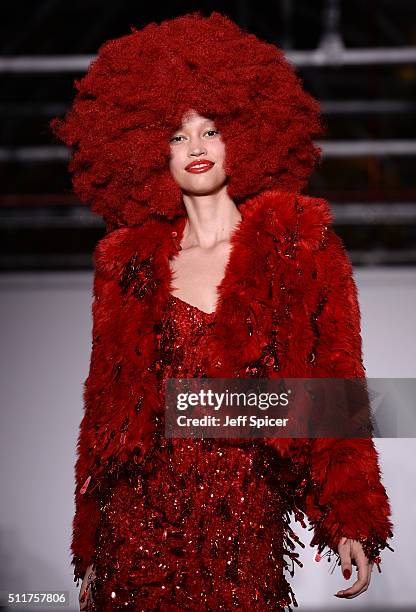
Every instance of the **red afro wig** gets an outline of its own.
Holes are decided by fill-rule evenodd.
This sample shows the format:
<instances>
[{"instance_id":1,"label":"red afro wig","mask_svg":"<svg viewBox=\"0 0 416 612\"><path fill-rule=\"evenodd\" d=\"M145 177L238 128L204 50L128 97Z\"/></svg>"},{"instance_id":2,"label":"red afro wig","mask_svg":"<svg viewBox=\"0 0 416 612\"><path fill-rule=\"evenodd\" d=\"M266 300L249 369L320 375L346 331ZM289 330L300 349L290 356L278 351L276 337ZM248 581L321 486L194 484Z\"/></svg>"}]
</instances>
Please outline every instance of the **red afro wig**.
<instances>
[{"instance_id":1,"label":"red afro wig","mask_svg":"<svg viewBox=\"0 0 416 612\"><path fill-rule=\"evenodd\" d=\"M303 189L321 153L311 139L323 132L318 102L304 90L300 79L278 48L244 31L226 16L214 11L208 18L195 12L158 23L151 23L141 30L131 27L131 33L103 43L83 79L73 81L78 93L64 118L54 118L50 124L52 132L74 150L69 165L75 193L81 200L90 204L93 211L103 216L109 229L143 224L150 215L170 219L186 214L181 192L169 171L170 136L181 125L183 114L190 109L215 121L226 146L225 170L228 177L227 192L237 205L269 188L297 192Z\"/></svg>"}]
</instances>

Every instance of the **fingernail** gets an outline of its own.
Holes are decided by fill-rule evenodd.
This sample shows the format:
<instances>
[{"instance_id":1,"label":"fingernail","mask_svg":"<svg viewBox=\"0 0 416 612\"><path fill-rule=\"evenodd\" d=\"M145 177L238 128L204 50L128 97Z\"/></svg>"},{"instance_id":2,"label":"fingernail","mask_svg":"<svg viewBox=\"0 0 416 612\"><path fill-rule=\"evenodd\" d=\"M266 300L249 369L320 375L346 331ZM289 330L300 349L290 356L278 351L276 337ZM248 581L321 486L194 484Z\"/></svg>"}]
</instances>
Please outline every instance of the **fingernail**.
<instances>
[{"instance_id":1,"label":"fingernail","mask_svg":"<svg viewBox=\"0 0 416 612\"><path fill-rule=\"evenodd\" d=\"M344 578L348 580L351 576L351 571L348 569L344 569L343 572Z\"/></svg>"}]
</instances>

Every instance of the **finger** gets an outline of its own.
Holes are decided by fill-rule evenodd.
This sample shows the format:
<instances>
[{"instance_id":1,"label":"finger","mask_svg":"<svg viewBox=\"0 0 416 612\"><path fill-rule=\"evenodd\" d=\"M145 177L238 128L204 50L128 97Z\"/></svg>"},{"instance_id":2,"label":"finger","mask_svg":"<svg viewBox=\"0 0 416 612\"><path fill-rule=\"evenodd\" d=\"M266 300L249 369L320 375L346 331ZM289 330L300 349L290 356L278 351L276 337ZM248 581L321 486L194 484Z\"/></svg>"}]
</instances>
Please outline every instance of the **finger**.
<instances>
[{"instance_id":1,"label":"finger","mask_svg":"<svg viewBox=\"0 0 416 612\"><path fill-rule=\"evenodd\" d=\"M354 583L349 589L345 589L336 593L336 597L341 597L344 599L352 599L367 590L369 582L369 577L370 569L368 561L366 557L357 555L356 564L357 562L358 574L357 579Z\"/></svg>"},{"instance_id":2,"label":"finger","mask_svg":"<svg viewBox=\"0 0 416 612\"><path fill-rule=\"evenodd\" d=\"M346 538L342 538L338 547L338 551L340 556L341 568L343 575L346 580L350 579L352 571L351 556L351 542Z\"/></svg>"},{"instance_id":3,"label":"finger","mask_svg":"<svg viewBox=\"0 0 416 612\"><path fill-rule=\"evenodd\" d=\"M358 581L365 581L364 587L357 592L354 596L359 596L362 592L366 591L369 585L371 576L372 564L370 564L362 549L359 551L357 551L356 558L357 563Z\"/></svg>"},{"instance_id":4,"label":"finger","mask_svg":"<svg viewBox=\"0 0 416 612\"><path fill-rule=\"evenodd\" d=\"M92 601L92 593L91 582L88 582L85 587L85 588L80 595L80 602L83 606L79 608L81 610L89 609L88 608Z\"/></svg>"},{"instance_id":5,"label":"finger","mask_svg":"<svg viewBox=\"0 0 416 612\"><path fill-rule=\"evenodd\" d=\"M356 597L360 595L367 590L368 586L367 582L364 583L358 579L350 588L337 592L335 596L346 599L351 599Z\"/></svg>"},{"instance_id":6,"label":"finger","mask_svg":"<svg viewBox=\"0 0 416 612\"><path fill-rule=\"evenodd\" d=\"M356 582L352 586L347 589L340 591L335 595L344 598L354 598L362 593L367 590L369 582L370 567L368 560L364 554L357 553L356 557L356 561L358 570L358 574Z\"/></svg>"},{"instance_id":7,"label":"finger","mask_svg":"<svg viewBox=\"0 0 416 612\"><path fill-rule=\"evenodd\" d=\"M369 569L367 583L367 589L371 581L371 577L374 564L374 562L371 562L369 565Z\"/></svg>"},{"instance_id":8,"label":"finger","mask_svg":"<svg viewBox=\"0 0 416 612\"><path fill-rule=\"evenodd\" d=\"M348 538L346 537L342 537L339 543L339 546L342 546L346 544L348 540Z\"/></svg>"},{"instance_id":9,"label":"finger","mask_svg":"<svg viewBox=\"0 0 416 612\"><path fill-rule=\"evenodd\" d=\"M95 584L94 586L95 575L91 583L89 592L88 599L89 605L91 610L95 610L96 609L94 606L94 592Z\"/></svg>"},{"instance_id":10,"label":"finger","mask_svg":"<svg viewBox=\"0 0 416 612\"><path fill-rule=\"evenodd\" d=\"M87 585L83 591L80 594L79 598L80 610L85 610L88 604L88 590L89 592L88 585Z\"/></svg>"}]
</instances>

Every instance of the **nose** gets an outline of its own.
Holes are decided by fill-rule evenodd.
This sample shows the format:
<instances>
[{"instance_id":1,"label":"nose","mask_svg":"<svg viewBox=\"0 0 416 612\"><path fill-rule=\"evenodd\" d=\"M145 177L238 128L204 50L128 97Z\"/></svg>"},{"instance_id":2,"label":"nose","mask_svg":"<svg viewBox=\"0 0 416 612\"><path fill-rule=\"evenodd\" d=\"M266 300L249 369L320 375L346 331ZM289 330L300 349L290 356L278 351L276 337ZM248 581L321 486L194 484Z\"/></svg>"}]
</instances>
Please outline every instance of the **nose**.
<instances>
[{"instance_id":1,"label":"nose","mask_svg":"<svg viewBox=\"0 0 416 612\"><path fill-rule=\"evenodd\" d=\"M207 153L206 147L203 144L199 139L195 139L197 140L192 140L190 141L190 145L188 155L192 157L198 157Z\"/></svg>"}]
</instances>

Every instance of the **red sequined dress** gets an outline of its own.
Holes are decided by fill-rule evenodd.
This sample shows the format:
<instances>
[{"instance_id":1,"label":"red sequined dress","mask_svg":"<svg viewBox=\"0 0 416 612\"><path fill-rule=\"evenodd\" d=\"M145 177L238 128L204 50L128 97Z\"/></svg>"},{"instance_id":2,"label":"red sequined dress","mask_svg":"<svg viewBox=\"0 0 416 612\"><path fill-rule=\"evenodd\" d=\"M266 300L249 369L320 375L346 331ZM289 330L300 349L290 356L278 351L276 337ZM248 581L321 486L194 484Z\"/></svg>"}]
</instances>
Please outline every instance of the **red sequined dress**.
<instances>
[{"instance_id":1,"label":"red sequined dress","mask_svg":"<svg viewBox=\"0 0 416 612\"><path fill-rule=\"evenodd\" d=\"M298 555L294 551L296 537L289 525L289 516L292 510L292 492L296 487L291 467L270 447L258 441L229 444L223 440L166 438L161 434L143 464L128 465L124 472L112 477L102 495L95 564L96 579L93 583L94 610L171 611L291 610L296 601L285 575L287 568L291 574ZM165 364L161 384L169 377L200 377L204 371L204 344L212 329L215 313L207 313L171 295L165 316L161 344Z\"/></svg>"}]
</instances>

